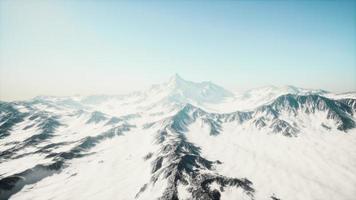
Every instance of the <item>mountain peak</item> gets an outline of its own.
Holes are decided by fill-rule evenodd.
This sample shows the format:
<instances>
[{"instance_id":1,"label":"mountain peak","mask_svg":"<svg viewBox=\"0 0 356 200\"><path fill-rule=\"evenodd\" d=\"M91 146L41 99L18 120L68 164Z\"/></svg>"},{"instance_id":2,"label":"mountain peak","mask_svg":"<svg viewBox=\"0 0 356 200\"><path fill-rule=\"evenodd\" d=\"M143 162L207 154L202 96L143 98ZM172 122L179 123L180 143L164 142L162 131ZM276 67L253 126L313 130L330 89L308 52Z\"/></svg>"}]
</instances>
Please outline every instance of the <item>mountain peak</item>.
<instances>
[{"instance_id":1,"label":"mountain peak","mask_svg":"<svg viewBox=\"0 0 356 200\"><path fill-rule=\"evenodd\" d=\"M174 75L170 77L169 82L171 83L175 83L185 81L178 73L175 73Z\"/></svg>"},{"instance_id":2,"label":"mountain peak","mask_svg":"<svg viewBox=\"0 0 356 200\"><path fill-rule=\"evenodd\" d=\"M232 93L217 85L211 82L195 82L183 79L180 75L176 74L170 77L168 81L162 84L154 85L149 91L150 94L154 93L158 95L155 96L161 96L158 94L162 94L161 97L167 97L171 101L182 103L194 103L196 104L210 102L210 103L214 102L218 102L224 99L224 98L233 96Z\"/></svg>"}]
</instances>

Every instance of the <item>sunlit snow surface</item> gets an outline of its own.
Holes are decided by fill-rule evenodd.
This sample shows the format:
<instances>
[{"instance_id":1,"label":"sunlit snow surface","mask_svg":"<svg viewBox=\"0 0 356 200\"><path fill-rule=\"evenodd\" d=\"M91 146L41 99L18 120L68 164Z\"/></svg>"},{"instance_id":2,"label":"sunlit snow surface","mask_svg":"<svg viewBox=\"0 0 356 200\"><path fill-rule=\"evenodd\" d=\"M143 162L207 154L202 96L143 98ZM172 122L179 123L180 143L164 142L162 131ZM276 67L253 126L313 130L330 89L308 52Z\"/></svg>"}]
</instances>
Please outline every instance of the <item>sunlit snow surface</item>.
<instances>
[{"instance_id":1,"label":"sunlit snow surface","mask_svg":"<svg viewBox=\"0 0 356 200\"><path fill-rule=\"evenodd\" d=\"M233 124L226 124L224 131L221 135L214 137L206 137L209 135L208 130L203 129L200 122L191 125L187 136L189 140L195 143L203 149L203 155L207 158L212 160L217 159L224 163L218 167L217 171L225 175L241 177L246 176L253 182L256 189L256 199L264 199L267 195L278 194L278 198L295 200L302 199L354 199L356 192L356 153L355 149L356 143L356 132L354 131L346 134L338 132L328 132L313 130L306 132L295 138L290 138L279 135L268 135L258 132L249 131L241 127L237 127Z\"/></svg>"},{"instance_id":2,"label":"sunlit snow surface","mask_svg":"<svg viewBox=\"0 0 356 200\"><path fill-rule=\"evenodd\" d=\"M327 200L351 200L356 198L356 132L355 125L356 93L335 94L320 90L308 90L290 86L280 87L271 86L249 90L243 93L234 94L210 82L196 83L184 80L176 75L167 82L159 85L155 85L145 91L116 96L39 97L23 102L1 102L0 119L0 199L128 199L240 199Z\"/></svg>"}]
</instances>

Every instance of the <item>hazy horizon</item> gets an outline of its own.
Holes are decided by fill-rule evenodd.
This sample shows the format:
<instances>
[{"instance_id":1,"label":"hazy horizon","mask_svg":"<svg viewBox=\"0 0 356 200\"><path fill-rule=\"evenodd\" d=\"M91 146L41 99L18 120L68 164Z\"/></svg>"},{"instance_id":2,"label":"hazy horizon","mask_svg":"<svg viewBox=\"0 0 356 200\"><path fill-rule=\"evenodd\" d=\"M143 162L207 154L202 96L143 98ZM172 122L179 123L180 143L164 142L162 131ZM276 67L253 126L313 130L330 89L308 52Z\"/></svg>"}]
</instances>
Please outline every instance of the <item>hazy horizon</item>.
<instances>
[{"instance_id":1,"label":"hazy horizon","mask_svg":"<svg viewBox=\"0 0 356 200\"><path fill-rule=\"evenodd\" d=\"M200 81L188 80L183 77L180 74L176 73L168 77L160 82L154 83L152 83L148 85L146 85L141 88L125 91L124 91L117 93L99 93L101 92L95 93L86 93L82 94L78 93L70 94L38 94L38 95L26 98L18 99L5 100L1 99L0 100L5 101L18 101L27 100L38 97L62 97L77 96L108 95L124 95L136 92L138 92L150 89L150 87L154 86L158 84L164 84L169 82L172 78L177 76L185 81L197 83L208 82L212 82L209 80L204 80ZM249 90L259 89L269 87L274 87L278 88L283 89L283 87L296 87L301 89L305 89L316 90L320 89L324 90L323 88L309 88L299 87L295 85L264 85L236 90L229 88L225 87L222 85L217 84L219 86L220 86L229 91L235 93L242 92L246 92ZM356 91L348 91L344 92L335 92L340 94L343 93L352 92L356 92ZM333 92L335 91L326 90L325 91L329 92ZM213 84L216 84L214 81Z\"/></svg>"},{"instance_id":2,"label":"hazy horizon","mask_svg":"<svg viewBox=\"0 0 356 200\"><path fill-rule=\"evenodd\" d=\"M122 94L146 88L150 85L164 82L176 72L185 79L196 82L211 81L232 91L239 91L269 85L291 85L304 88L321 89L338 93L356 91L356 1L222 1L156 1L150 2L106 1L9 1L0 1L0 100L10 101L27 99L40 95L70 96L77 94L83 95L98 94Z\"/></svg>"}]
</instances>

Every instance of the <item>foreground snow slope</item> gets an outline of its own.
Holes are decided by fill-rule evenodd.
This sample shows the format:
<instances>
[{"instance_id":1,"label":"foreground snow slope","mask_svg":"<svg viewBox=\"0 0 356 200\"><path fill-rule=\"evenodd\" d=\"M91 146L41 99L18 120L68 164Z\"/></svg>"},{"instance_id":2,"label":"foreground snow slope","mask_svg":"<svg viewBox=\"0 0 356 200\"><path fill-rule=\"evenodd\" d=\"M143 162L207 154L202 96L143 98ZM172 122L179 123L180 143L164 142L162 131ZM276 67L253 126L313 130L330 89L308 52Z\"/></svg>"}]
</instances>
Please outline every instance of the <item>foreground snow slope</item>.
<instances>
[{"instance_id":1,"label":"foreground snow slope","mask_svg":"<svg viewBox=\"0 0 356 200\"><path fill-rule=\"evenodd\" d=\"M148 90L119 96L59 97L37 97L28 101L16 102L0 102L0 199L160 199L164 200L183 199L321 199L332 199L352 200L356 195L356 125L355 120L356 100L352 94L334 94L321 90L307 90L291 86L281 87L267 87L250 90L244 93L234 94L210 82L194 83L175 75L168 82L150 87Z\"/></svg>"},{"instance_id":2,"label":"foreground snow slope","mask_svg":"<svg viewBox=\"0 0 356 200\"><path fill-rule=\"evenodd\" d=\"M218 166L217 171L225 176L248 177L256 189L255 199L265 199L266 196L278 195L278 198L294 200L305 199L348 199L350 200L355 198L356 173L356 153L355 149L356 141L356 131L346 134L335 131L327 133L321 130L315 130L308 132L304 132L300 136L293 138L289 138L278 135L268 135L253 131L248 131L242 127L238 128L232 124L228 124L223 127L225 131L220 136L209 136L209 130L202 128L202 122L198 121L190 126L187 136L188 140L202 148L202 156L211 160L219 159L223 164ZM225 194L231 199L234 199L234 195Z\"/></svg>"}]
</instances>

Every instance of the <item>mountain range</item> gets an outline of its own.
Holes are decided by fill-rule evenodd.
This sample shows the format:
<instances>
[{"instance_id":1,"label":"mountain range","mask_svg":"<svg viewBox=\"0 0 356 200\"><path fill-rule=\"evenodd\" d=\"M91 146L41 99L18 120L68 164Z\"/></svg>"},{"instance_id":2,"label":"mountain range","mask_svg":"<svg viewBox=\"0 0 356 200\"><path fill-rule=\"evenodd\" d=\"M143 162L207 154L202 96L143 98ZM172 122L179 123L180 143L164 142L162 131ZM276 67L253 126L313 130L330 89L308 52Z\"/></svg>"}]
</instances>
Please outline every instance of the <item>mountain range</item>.
<instances>
[{"instance_id":1,"label":"mountain range","mask_svg":"<svg viewBox=\"0 0 356 200\"><path fill-rule=\"evenodd\" d=\"M0 199L149 199L172 200L267 199L277 200L322 199L339 199L350 200L356 197L356 92L337 94L322 90L312 90L289 86L278 87L268 86L237 93L229 91L211 82L194 82L185 80L176 74L162 84L153 85L146 90L138 91L123 95L103 95L56 97L52 96L40 96L26 101L0 102Z\"/></svg>"}]
</instances>

